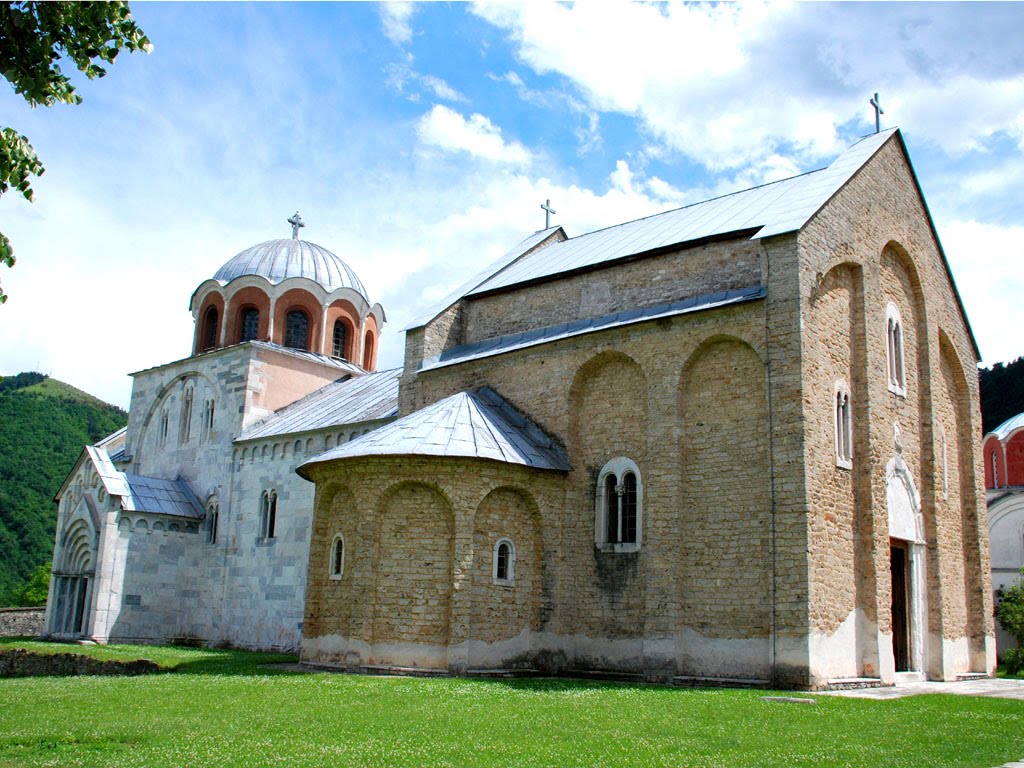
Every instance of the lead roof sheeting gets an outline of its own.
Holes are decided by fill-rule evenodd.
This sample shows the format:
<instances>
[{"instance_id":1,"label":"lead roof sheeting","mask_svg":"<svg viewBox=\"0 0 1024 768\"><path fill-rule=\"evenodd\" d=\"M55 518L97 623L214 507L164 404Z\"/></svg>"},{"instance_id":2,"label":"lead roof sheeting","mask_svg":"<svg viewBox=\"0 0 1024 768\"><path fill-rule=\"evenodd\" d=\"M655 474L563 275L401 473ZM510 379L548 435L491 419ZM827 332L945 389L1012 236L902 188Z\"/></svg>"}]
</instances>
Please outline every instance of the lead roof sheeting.
<instances>
[{"instance_id":1,"label":"lead roof sheeting","mask_svg":"<svg viewBox=\"0 0 1024 768\"><path fill-rule=\"evenodd\" d=\"M129 495L122 497L122 508L126 511L147 512L194 519L202 518L204 514L201 504L184 481L163 479L125 473L124 477L128 485Z\"/></svg>"},{"instance_id":2,"label":"lead roof sheeting","mask_svg":"<svg viewBox=\"0 0 1024 768\"><path fill-rule=\"evenodd\" d=\"M595 318L575 321L508 335L454 347L422 364L421 369L425 371L548 343L576 336L651 320L710 309L764 298L767 292L765 286L754 286L749 288L726 291L686 298L671 303L622 311Z\"/></svg>"},{"instance_id":3,"label":"lead roof sheeting","mask_svg":"<svg viewBox=\"0 0 1024 768\"><path fill-rule=\"evenodd\" d=\"M1024 428L1024 412L1015 416L1001 424L992 432L1000 441L1004 441L1012 432L1020 428Z\"/></svg>"},{"instance_id":4,"label":"lead roof sheeting","mask_svg":"<svg viewBox=\"0 0 1024 768\"><path fill-rule=\"evenodd\" d=\"M243 250L223 265L214 275L214 279L226 283L244 275L258 275L275 284L292 277L303 277L313 280L330 292L345 286L351 288L366 298L366 291L355 272L339 257L327 249L314 243L297 239L277 239L264 242Z\"/></svg>"},{"instance_id":5,"label":"lead roof sheeting","mask_svg":"<svg viewBox=\"0 0 1024 768\"><path fill-rule=\"evenodd\" d=\"M130 493L124 474L113 465L111 458L104 449L93 446L86 446L85 450L93 464L94 468L108 495L123 497Z\"/></svg>"},{"instance_id":6,"label":"lead roof sheeting","mask_svg":"<svg viewBox=\"0 0 1024 768\"><path fill-rule=\"evenodd\" d=\"M460 392L305 462L300 468L344 458L391 455L481 458L546 470L569 471L571 467L564 449L492 390L485 388L476 393Z\"/></svg>"},{"instance_id":7,"label":"lead roof sheeting","mask_svg":"<svg viewBox=\"0 0 1024 768\"><path fill-rule=\"evenodd\" d=\"M330 384L298 401L279 410L262 422L247 429L238 437L239 441L303 432L393 417L397 415L399 382L402 369L394 369L350 378Z\"/></svg>"},{"instance_id":8,"label":"lead roof sheeting","mask_svg":"<svg viewBox=\"0 0 1024 768\"><path fill-rule=\"evenodd\" d=\"M756 229L755 239L799 230L897 130L891 129L864 138L846 151L827 168L593 232L550 245L526 256L466 293L470 296L632 256L656 249L746 230Z\"/></svg>"},{"instance_id":9,"label":"lead roof sheeting","mask_svg":"<svg viewBox=\"0 0 1024 768\"><path fill-rule=\"evenodd\" d=\"M315 361L324 364L330 365L341 370L356 374L365 372L363 368L349 361L339 358L332 357L309 351L297 349L270 342L253 340L245 343L297 357Z\"/></svg>"},{"instance_id":10,"label":"lead roof sheeting","mask_svg":"<svg viewBox=\"0 0 1024 768\"><path fill-rule=\"evenodd\" d=\"M482 283L495 275L512 263L524 253L535 247L559 230L561 226L556 226L533 233L523 240L500 258L491 263L480 272L419 317L402 329L406 331L423 326L462 297L468 294Z\"/></svg>"}]
</instances>

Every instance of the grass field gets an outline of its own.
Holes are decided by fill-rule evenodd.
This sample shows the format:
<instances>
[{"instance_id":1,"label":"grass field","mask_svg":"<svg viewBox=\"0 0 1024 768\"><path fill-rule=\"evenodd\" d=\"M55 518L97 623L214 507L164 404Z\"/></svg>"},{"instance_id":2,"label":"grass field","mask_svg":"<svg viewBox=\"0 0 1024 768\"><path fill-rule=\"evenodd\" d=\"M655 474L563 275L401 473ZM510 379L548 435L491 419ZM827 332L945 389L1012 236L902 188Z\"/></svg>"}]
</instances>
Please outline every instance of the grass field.
<instances>
[{"instance_id":1,"label":"grass field","mask_svg":"<svg viewBox=\"0 0 1024 768\"><path fill-rule=\"evenodd\" d=\"M216 650L111 646L86 650L104 658L150 658L170 673L130 678L79 677L0 680L0 766L548 766L643 765L666 766L967 766L989 768L1024 756L1024 702L956 696L922 696L890 701L870 701L806 694L818 701L814 706L763 702L764 691L674 689L649 686L557 680L490 681L486 680L393 678L323 674L293 674L263 665L289 657ZM79 649L47 644L0 642L0 649L14 646L61 652Z\"/></svg>"}]
</instances>

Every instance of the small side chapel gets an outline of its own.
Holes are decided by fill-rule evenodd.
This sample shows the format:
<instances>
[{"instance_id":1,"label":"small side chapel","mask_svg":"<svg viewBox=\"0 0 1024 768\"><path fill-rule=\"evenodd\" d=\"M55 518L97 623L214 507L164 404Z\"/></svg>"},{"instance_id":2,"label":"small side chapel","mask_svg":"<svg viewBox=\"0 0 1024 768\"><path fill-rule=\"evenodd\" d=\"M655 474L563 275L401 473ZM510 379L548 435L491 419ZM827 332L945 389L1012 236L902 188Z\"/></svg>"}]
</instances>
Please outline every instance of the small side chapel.
<instances>
[{"instance_id":1,"label":"small side chapel","mask_svg":"<svg viewBox=\"0 0 1024 768\"><path fill-rule=\"evenodd\" d=\"M601 673L667 683L711 679L809 688L990 674L995 664L987 531L979 446L978 351L901 134L894 128L861 139L825 169L576 237L555 226L536 232L408 328L397 421L301 463L298 472L316 483L302 645L304 662L348 669L414 668L469 674L503 669L561 674Z\"/></svg>"},{"instance_id":2,"label":"small side chapel","mask_svg":"<svg viewBox=\"0 0 1024 768\"><path fill-rule=\"evenodd\" d=\"M974 339L902 138L895 128L862 138L824 169L578 236L552 225L531 235L407 328L403 368L376 371L377 341L385 316L342 258L297 236L303 221L294 215L292 238L262 243L238 254L198 287L189 305L196 323L192 356L135 374L128 428L84 451L61 490L46 632L55 637L152 642L183 639L256 648L299 648L307 664L356 671L416 669L458 674L493 673L597 674L664 682L720 681L810 688L992 673L995 658Z\"/></svg>"}]
</instances>

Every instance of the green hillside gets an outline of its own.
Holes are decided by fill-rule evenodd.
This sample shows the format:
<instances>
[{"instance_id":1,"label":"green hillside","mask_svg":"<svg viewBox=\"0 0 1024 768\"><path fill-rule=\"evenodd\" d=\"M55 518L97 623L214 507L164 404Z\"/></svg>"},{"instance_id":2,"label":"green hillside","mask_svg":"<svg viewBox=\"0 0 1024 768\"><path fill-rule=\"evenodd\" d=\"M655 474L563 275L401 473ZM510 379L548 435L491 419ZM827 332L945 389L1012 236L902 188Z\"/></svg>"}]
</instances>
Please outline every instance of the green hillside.
<instances>
[{"instance_id":1,"label":"green hillside","mask_svg":"<svg viewBox=\"0 0 1024 768\"><path fill-rule=\"evenodd\" d=\"M14 604L14 593L40 564L49 562L54 544L56 508L53 498L86 443L94 443L125 425L128 419L125 412L71 386L37 373L23 373L0 379L0 536L0 605Z\"/></svg>"}]
</instances>

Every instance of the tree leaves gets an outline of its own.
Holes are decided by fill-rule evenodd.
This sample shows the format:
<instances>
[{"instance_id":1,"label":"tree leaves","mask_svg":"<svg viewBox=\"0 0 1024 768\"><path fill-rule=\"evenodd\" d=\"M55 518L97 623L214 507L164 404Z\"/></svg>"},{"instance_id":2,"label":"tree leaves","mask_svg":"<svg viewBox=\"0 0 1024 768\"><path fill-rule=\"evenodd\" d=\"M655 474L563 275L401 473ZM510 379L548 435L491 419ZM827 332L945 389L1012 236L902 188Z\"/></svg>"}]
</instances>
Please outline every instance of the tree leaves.
<instances>
[{"instance_id":1,"label":"tree leaves","mask_svg":"<svg viewBox=\"0 0 1024 768\"><path fill-rule=\"evenodd\" d=\"M150 52L152 45L133 19L127 2L30 2L20 0L13 2L0 2L0 72L32 106L51 106L57 103L79 104L82 100L58 63L63 58L68 59L90 79L105 76L106 70L97 60L111 64L121 50ZM3 128L0 137L0 196L13 186L30 202L35 198L28 177L42 175L44 168L27 139L10 128ZM8 238L0 232L0 262L11 268L14 264L13 249ZM0 305L8 299L0 286Z\"/></svg>"}]
</instances>

